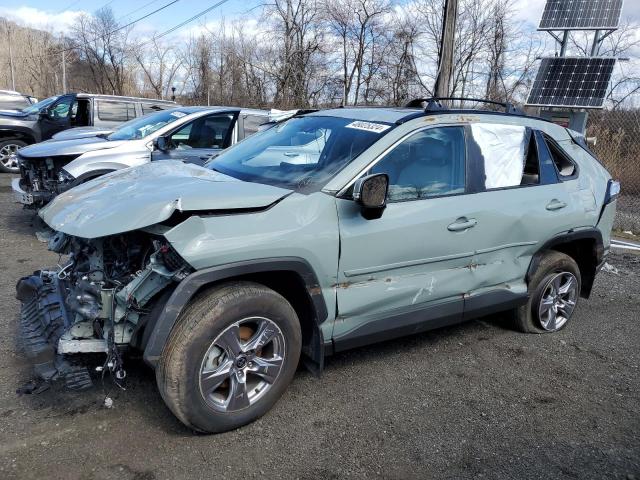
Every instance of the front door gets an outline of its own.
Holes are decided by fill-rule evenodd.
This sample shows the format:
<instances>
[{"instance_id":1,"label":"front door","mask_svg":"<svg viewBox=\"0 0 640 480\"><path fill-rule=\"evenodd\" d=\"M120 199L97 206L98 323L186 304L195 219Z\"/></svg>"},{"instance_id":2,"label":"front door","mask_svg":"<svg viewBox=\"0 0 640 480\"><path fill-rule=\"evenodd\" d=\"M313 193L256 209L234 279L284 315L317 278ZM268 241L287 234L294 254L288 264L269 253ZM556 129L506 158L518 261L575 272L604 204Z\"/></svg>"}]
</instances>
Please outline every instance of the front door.
<instances>
[{"instance_id":1,"label":"front door","mask_svg":"<svg viewBox=\"0 0 640 480\"><path fill-rule=\"evenodd\" d=\"M173 159L203 165L209 158L230 145L237 112L213 114L198 118L181 126L166 136L169 149L165 151L155 150L152 155L152 160Z\"/></svg>"},{"instance_id":2,"label":"front door","mask_svg":"<svg viewBox=\"0 0 640 480\"><path fill-rule=\"evenodd\" d=\"M77 109L77 104L73 95L64 96L59 99L42 113L40 117L39 123L41 135L41 141L49 139L55 134L61 131L68 129L71 125L70 121L72 114L75 114L74 109Z\"/></svg>"},{"instance_id":3,"label":"front door","mask_svg":"<svg viewBox=\"0 0 640 480\"><path fill-rule=\"evenodd\" d=\"M474 224L468 214L474 203L466 193L466 158L465 129L461 125L421 129L413 133L400 142L366 173L388 173L390 183L388 204L380 219L367 220L363 217L357 203L346 199L337 200L341 241L337 291L338 315L333 335L337 350L462 320L463 294L473 287L469 266L474 253L472 237Z\"/></svg>"}]
</instances>

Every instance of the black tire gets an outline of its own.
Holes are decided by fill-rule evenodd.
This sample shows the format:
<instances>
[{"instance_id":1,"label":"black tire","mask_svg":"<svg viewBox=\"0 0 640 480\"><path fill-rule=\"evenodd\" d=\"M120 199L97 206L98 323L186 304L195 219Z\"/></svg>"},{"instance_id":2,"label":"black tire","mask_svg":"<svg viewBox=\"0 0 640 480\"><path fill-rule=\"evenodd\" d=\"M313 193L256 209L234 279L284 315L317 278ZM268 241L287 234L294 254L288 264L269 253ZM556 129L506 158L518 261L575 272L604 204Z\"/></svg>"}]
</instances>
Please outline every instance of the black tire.
<instances>
[{"instance_id":1,"label":"black tire","mask_svg":"<svg viewBox=\"0 0 640 480\"><path fill-rule=\"evenodd\" d=\"M301 349L301 333L300 324L295 311L286 299L274 291L260 284L249 282L233 282L214 287L198 295L181 315L166 344L156 370L156 379L159 390L167 406L185 425L200 432L217 433L235 429L256 420L270 410L284 392L292 380L298 365ZM242 410L229 412L218 412L208 404L200 390L200 374L204 359L215 339L224 331L236 322L254 316L266 317L278 326L283 337L286 350L278 375L264 395Z\"/></svg>"},{"instance_id":2,"label":"black tire","mask_svg":"<svg viewBox=\"0 0 640 480\"><path fill-rule=\"evenodd\" d=\"M577 303L581 286L581 280L580 271L578 266L574 259L565 254L555 251L547 251L540 261L537 269L528 284L529 301L524 305L516 309L513 313L513 323L515 328L520 331L527 333L551 333L560 330L566 326L569 322L571 315L566 320L560 327L549 330L544 328L538 310L542 298L545 292L545 288L552 279L558 274L562 272L566 272L572 274L578 283L576 288L578 293L575 297L575 303ZM575 305L570 312L573 313Z\"/></svg>"},{"instance_id":3,"label":"black tire","mask_svg":"<svg viewBox=\"0 0 640 480\"><path fill-rule=\"evenodd\" d=\"M13 147L18 147L15 149L18 149L28 145L27 143L21 140L15 139L8 139L0 142L0 151L1 152L5 149ZM0 167L0 172L7 173L19 173L19 169L17 165L15 167L11 167L7 165L5 159L6 155L4 153L0 153Z\"/></svg>"}]
</instances>

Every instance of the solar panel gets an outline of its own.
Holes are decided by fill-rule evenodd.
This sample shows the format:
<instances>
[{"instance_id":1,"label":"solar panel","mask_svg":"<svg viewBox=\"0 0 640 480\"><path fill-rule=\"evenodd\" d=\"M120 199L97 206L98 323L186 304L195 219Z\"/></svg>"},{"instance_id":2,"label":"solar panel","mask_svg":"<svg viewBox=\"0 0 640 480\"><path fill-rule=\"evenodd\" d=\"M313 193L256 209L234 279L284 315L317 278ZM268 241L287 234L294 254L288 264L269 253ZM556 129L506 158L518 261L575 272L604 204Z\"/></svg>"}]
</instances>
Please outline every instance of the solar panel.
<instances>
[{"instance_id":1,"label":"solar panel","mask_svg":"<svg viewBox=\"0 0 640 480\"><path fill-rule=\"evenodd\" d=\"M539 30L566 30L595 29L615 29L618 25L622 7L623 0L547 0L540 23Z\"/></svg>"},{"instance_id":2,"label":"solar panel","mask_svg":"<svg viewBox=\"0 0 640 480\"><path fill-rule=\"evenodd\" d=\"M584 108L599 108L603 105L615 63L615 58L605 57L590 58L586 57L550 57L543 58L528 98L527 105Z\"/></svg>"}]
</instances>

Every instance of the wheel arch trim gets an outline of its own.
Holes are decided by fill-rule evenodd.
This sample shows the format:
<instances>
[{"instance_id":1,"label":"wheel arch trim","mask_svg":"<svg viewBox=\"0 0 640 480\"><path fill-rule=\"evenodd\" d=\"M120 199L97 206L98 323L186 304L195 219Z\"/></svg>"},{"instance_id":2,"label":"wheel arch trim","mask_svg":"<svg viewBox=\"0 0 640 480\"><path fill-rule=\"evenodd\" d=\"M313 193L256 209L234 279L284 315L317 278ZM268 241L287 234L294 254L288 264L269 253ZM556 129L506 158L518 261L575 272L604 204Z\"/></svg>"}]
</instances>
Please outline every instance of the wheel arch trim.
<instances>
[{"instance_id":1,"label":"wheel arch trim","mask_svg":"<svg viewBox=\"0 0 640 480\"><path fill-rule=\"evenodd\" d=\"M578 241L591 240L594 242L593 252L594 262L588 266L581 264L580 260L574 258L580 267L580 272L582 277L581 296L588 298L590 294L596 275L604 261L604 246L602 233L599 229L591 227L577 230L573 230L554 236L542 245L533 256L528 267L526 275L527 284L535 273L545 252L550 250L554 250L566 253L562 250L561 246L570 246Z\"/></svg>"},{"instance_id":2,"label":"wheel arch trim","mask_svg":"<svg viewBox=\"0 0 640 480\"><path fill-rule=\"evenodd\" d=\"M192 298L204 287L218 282L252 274L275 272L293 272L300 277L304 285L314 310L314 323L317 330L315 336L317 345L312 346L318 356L317 360L318 366L322 369L323 349L323 341L322 332L319 325L327 319L328 312L320 284L314 271L310 264L302 258L296 257L279 257L252 260L233 263L207 268L193 273L180 282L171 294L154 324L150 326L152 330L144 347L143 357L146 363L155 368L173 328L181 314Z\"/></svg>"}]
</instances>

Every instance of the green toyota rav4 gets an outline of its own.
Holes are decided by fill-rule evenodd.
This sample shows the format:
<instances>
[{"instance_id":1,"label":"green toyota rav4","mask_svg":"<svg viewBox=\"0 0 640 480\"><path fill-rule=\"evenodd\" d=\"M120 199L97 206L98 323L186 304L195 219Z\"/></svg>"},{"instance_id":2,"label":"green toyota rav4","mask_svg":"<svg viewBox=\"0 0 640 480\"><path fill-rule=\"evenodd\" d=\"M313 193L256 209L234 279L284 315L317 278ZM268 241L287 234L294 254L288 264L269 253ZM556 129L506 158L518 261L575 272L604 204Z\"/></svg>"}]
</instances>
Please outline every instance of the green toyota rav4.
<instances>
[{"instance_id":1,"label":"green toyota rav4","mask_svg":"<svg viewBox=\"0 0 640 480\"><path fill-rule=\"evenodd\" d=\"M416 333L499 311L509 312L517 329L532 333L554 332L567 325L580 297L589 297L595 276L608 253L618 185L586 147L583 137L558 125L518 113L507 104L504 112L448 110L432 99L402 108L340 108L297 116L232 147L203 167L167 160L114 172L60 194L39 214L55 231L48 248L67 257L60 267L40 270L18 282L17 295L22 303L20 339L40 378L46 381L63 379L71 389L90 386L90 373L78 360L86 353L105 353L102 370L122 382L124 350L137 348L155 370L158 388L168 407L185 425L202 432L221 432L247 424L269 411L291 382L300 359L315 373L322 371L325 355L373 342Z\"/></svg>"}]
</instances>

